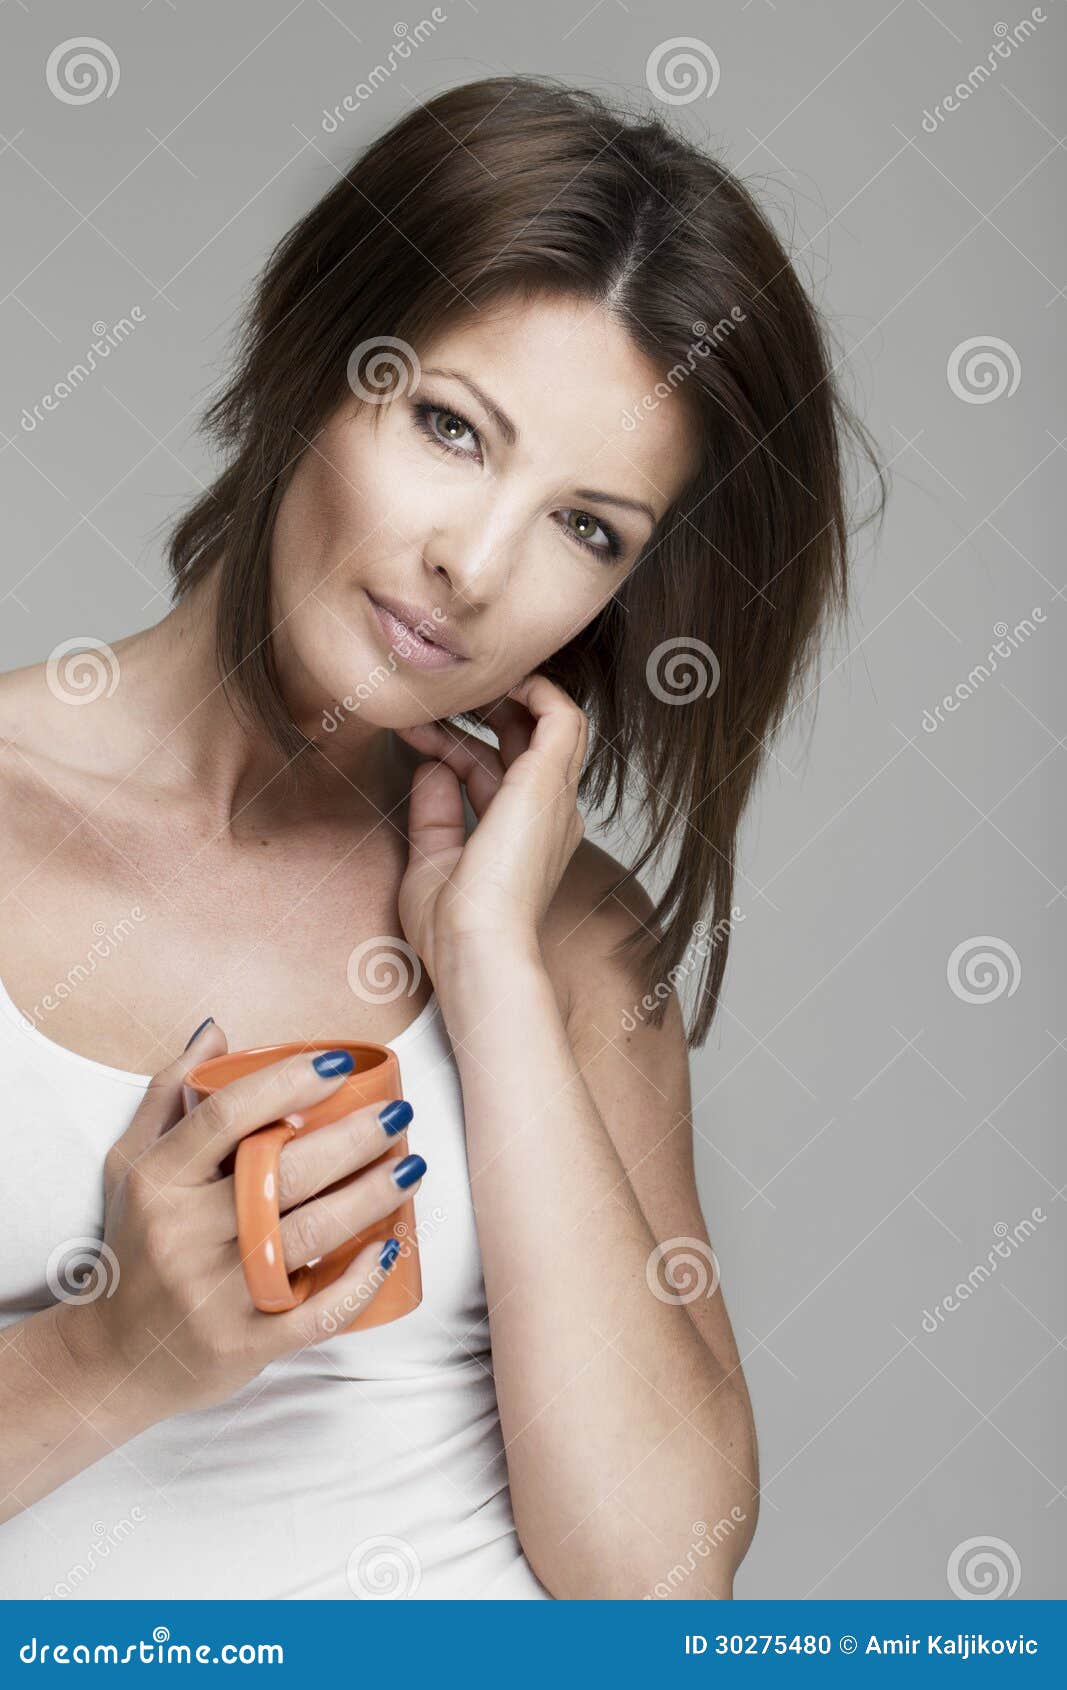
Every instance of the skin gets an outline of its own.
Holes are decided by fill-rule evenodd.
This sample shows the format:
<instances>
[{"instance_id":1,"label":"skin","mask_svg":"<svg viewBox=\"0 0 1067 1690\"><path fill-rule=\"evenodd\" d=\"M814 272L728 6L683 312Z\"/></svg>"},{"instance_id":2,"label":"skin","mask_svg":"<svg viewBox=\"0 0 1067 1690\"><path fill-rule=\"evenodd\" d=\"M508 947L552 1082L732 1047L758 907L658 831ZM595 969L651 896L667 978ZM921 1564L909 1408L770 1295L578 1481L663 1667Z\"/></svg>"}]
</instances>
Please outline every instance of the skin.
<instances>
[{"instance_id":1,"label":"skin","mask_svg":"<svg viewBox=\"0 0 1067 1690\"><path fill-rule=\"evenodd\" d=\"M14 1438L0 1468L8 1516L156 1419L224 1399L276 1357L323 1338L323 1320L375 1285L371 1252L299 1309L266 1318L250 1305L240 1271L230 1178L219 1167L246 1132L335 1090L300 1058L231 1085L185 1115L180 1083L194 1060L278 1038L294 1019L388 1042L436 990L457 1056L513 1506L525 1552L553 1596L641 1596L684 1562L679 1597L726 1596L755 1524L756 1460L751 1413L721 1292L684 1303L651 1295L644 1271L658 1240L707 1240L692 1173L688 1060L675 998L660 1029L617 1030L637 991L614 947L652 912L642 888L606 895L619 865L583 837L575 790L590 738L587 718L536 669L592 619L620 584L693 467L696 447L683 398L674 394L627 434L619 422L659 375L614 320L586 302L527 299L451 329L423 352L420 385L383 406L341 405L300 460L279 512L271 561L277 671L293 718L324 747L314 784L295 802L281 793L279 755L228 711L212 654L213 576L157 624L114 645L121 684L82 710L54 695L41 665L0 677L1 824L6 986L24 1009L69 970L70 910L118 920L136 897L147 914L88 992L74 993L42 1025L49 1038L115 1066L154 1074L139 1111L106 1160L106 1236L123 1268L114 1296L51 1309L10 1329L0 1364L0 1411L17 1427L32 1400L34 1438ZM397 1205L387 1168L360 1173L387 1143L373 1108L284 1147L279 1161L286 1269L318 1257ZM434 672L394 661L362 588L441 609L469 660ZM402 934L426 971L405 1003L361 1002L344 988L346 959L362 936ZM499 747L439 727L440 717L486 705ZM413 405L423 401L474 426L444 424L450 451L416 428ZM429 371L462 371L516 426L514 441L461 381ZM722 1539L689 1554L695 1527L741 1514ZM371 676L360 704L326 734L324 715ZM577 495L579 486L648 502L650 514ZM190 1023L215 1015L190 1052L174 1057ZM610 524L622 542L618 558L601 547ZM478 820L465 841L462 788ZM313 1195L352 1170L344 1191ZM70 1389L86 1417L71 1425Z\"/></svg>"}]
</instances>

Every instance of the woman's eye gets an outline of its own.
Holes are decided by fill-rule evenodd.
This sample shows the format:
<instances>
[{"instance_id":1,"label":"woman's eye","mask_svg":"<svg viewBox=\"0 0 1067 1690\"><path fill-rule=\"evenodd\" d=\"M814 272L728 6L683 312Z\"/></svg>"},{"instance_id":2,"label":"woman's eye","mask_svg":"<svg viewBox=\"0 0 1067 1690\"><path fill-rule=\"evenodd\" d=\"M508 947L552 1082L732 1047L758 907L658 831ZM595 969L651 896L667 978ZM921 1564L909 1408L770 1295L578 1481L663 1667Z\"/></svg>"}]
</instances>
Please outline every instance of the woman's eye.
<instances>
[{"instance_id":1,"label":"woman's eye","mask_svg":"<svg viewBox=\"0 0 1067 1690\"><path fill-rule=\"evenodd\" d=\"M460 415L443 407L426 403L415 406L417 424L433 442L446 450L471 457L478 455L459 443L468 435L476 443L478 439L476 430Z\"/></svg>"},{"instance_id":2,"label":"woman's eye","mask_svg":"<svg viewBox=\"0 0 1067 1690\"><path fill-rule=\"evenodd\" d=\"M447 408L423 401L414 405L414 416L417 427L439 448L458 456L466 456L478 461L480 456L478 431L461 415ZM587 512L579 510L565 510L559 513L563 530L572 540L592 554L614 561L623 551L622 541L616 532ZM460 443L467 436L476 444L473 452Z\"/></svg>"},{"instance_id":3,"label":"woman's eye","mask_svg":"<svg viewBox=\"0 0 1067 1690\"><path fill-rule=\"evenodd\" d=\"M561 513L564 518L564 526L569 534L590 550L611 557L617 556L621 550L621 544L617 535L589 513L581 510L569 510ZM603 538L598 541L593 537L598 534Z\"/></svg>"}]
</instances>

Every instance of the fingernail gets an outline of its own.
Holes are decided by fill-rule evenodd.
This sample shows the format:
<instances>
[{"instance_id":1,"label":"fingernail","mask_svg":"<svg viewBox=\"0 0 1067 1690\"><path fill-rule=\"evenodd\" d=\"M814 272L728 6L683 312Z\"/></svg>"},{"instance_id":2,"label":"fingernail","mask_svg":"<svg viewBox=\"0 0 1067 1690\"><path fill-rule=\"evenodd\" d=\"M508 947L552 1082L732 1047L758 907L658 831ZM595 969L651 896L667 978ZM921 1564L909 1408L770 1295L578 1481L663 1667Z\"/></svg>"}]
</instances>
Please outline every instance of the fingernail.
<instances>
[{"instance_id":1,"label":"fingernail","mask_svg":"<svg viewBox=\"0 0 1067 1690\"><path fill-rule=\"evenodd\" d=\"M383 1246L378 1259L380 1267L384 1270L388 1271L398 1255L401 1247L399 1240L395 1237L390 1237Z\"/></svg>"},{"instance_id":2,"label":"fingernail","mask_svg":"<svg viewBox=\"0 0 1067 1690\"><path fill-rule=\"evenodd\" d=\"M390 1136L398 1134L409 1124L413 1117L413 1108L406 1099L397 1099L385 1105L379 1114L379 1119L386 1133Z\"/></svg>"},{"instance_id":3,"label":"fingernail","mask_svg":"<svg viewBox=\"0 0 1067 1690\"><path fill-rule=\"evenodd\" d=\"M400 1159L392 1171L392 1178L399 1187L406 1188L422 1177L427 1167L426 1161L419 1154L413 1154Z\"/></svg>"},{"instance_id":4,"label":"fingernail","mask_svg":"<svg viewBox=\"0 0 1067 1690\"><path fill-rule=\"evenodd\" d=\"M320 1053L314 1057L312 1065L320 1077L332 1077L351 1072L355 1065L355 1059L349 1051L338 1049Z\"/></svg>"},{"instance_id":5,"label":"fingernail","mask_svg":"<svg viewBox=\"0 0 1067 1690\"><path fill-rule=\"evenodd\" d=\"M213 1017L209 1016L198 1026L185 1045L184 1050L187 1051L194 1042L209 1024L213 1023Z\"/></svg>"}]
</instances>

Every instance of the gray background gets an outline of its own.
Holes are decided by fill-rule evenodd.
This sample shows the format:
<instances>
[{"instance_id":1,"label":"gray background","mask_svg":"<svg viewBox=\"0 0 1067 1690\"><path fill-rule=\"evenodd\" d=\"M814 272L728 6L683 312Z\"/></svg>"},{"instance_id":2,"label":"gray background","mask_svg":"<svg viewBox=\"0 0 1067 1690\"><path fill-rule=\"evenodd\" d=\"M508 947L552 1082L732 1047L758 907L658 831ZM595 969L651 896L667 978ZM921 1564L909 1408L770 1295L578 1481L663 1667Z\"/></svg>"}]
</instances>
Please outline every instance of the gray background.
<instances>
[{"instance_id":1,"label":"gray background","mask_svg":"<svg viewBox=\"0 0 1067 1690\"><path fill-rule=\"evenodd\" d=\"M892 463L894 490L882 540L857 547L854 613L804 711L781 741L744 833L735 939L719 1021L692 1065L701 1194L755 1401L766 1487L762 1524L737 1586L739 1596L949 1596L947 1561L969 1539L1002 1539L1019 1563L1018 1597L1064 1596L1064 1206L1065 1156L1057 1102L1067 1025L1051 962L1063 950L1063 823L1051 795L1062 774L1062 690L1053 652L1063 625L1064 421L1054 336L1063 329L1063 6L1045 0L1045 22L930 134L922 119L1026 12L988 1L680 4L443 4L446 22L332 135L320 121L431 7L412 12L323 0L37 7L3 6L0 486L4 510L0 668L39 661L73 635L113 640L166 613L159 527L212 471L193 423L224 367L228 331L269 247L335 178L335 167L418 98L482 74L527 69L647 100L646 59L668 37L696 36L722 66L715 93L671 108L680 125L715 146L769 204L838 335L843 376ZM54 97L43 74L52 47L87 30L107 40L121 67L113 95L75 106ZM952 392L947 363L961 342L991 335L1008 344L1021 375L1015 392L974 404ZM90 345L94 323L111 323L138 305L146 321L31 433L19 419ZM994 940L1018 986L968 1003L949 987L951 953L979 935ZM1000 622L1013 628L1038 606L1046 620L931 734L922 717L987 655ZM1036 1204L1046 1219L933 1334L922 1319Z\"/></svg>"}]
</instances>

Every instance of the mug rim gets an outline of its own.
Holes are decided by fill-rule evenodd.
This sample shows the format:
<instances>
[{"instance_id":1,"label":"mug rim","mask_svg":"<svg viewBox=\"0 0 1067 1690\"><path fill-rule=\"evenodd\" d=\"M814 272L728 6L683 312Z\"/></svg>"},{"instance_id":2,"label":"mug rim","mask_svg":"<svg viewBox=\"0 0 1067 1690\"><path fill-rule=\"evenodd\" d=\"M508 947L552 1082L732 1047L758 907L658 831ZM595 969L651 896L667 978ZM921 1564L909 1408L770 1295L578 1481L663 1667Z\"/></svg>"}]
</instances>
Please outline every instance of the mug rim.
<instances>
[{"instance_id":1,"label":"mug rim","mask_svg":"<svg viewBox=\"0 0 1067 1690\"><path fill-rule=\"evenodd\" d=\"M342 1050L371 1053L377 1058L366 1067L353 1069L344 1079L353 1079L373 1072L393 1056L391 1049L382 1043L366 1040L340 1040L302 1041L297 1040L237 1049L221 1053L215 1057L205 1059L187 1072L182 1082L195 1090L212 1091L216 1089L214 1084L204 1082L199 1076L205 1074L209 1082L214 1080L212 1069L238 1057L265 1056L270 1061L283 1060L286 1056L316 1051ZM221 1086L232 1082L221 1080Z\"/></svg>"}]
</instances>

